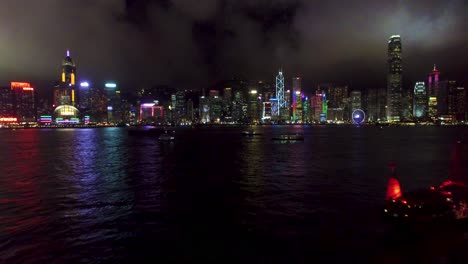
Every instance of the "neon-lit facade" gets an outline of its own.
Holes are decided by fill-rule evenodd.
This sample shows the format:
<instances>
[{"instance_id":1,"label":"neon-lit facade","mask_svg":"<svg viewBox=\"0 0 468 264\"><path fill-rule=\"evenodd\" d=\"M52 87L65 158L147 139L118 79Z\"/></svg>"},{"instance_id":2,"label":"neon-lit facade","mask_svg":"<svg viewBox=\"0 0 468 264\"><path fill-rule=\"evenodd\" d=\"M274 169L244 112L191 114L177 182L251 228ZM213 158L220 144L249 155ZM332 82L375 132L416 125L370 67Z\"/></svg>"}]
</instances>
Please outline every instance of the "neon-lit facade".
<instances>
[{"instance_id":1,"label":"neon-lit facade","mask_svg":"<svg viewBox=\"0 0 468 264\"><path fill-rule=\"evenodd\" d=\"M58 106L61 105L69 105L76 106L76 98L77 98L75 89L76 85L76 66L74 62L70 56L70 51L67 49L66 56L62 61L61 80L60 84L54 87L54 100L53 104Z\"/></svg>"},{"instance_id":2,"label":"neon-lit facade","mask_svg":"<svg viewBox=\"0 0 468 264\"><path fill-rule=\"evenodd\" d=\"M79 110L75 107L71 105L61 105L57 107L56 107L54 111L54 115L56 123L78 123L79 121L78 114L79 116Z\"/></svg>"},{"instance_id":3,"label":"neon-lit facade","mask_svg":"<svg viewBox=\"0 0 468 264\"><path fill-rule=\"evenodd\" d=\"M0 117L0 123L15 123L19 120L15 117Z\"/></svg>"},{"instance_id":4,"label":"neon-lit facade","mask_svg":"<svg viewBox=\"0 0 468 264\"><path fill-rule=\"evenodd\" d=\"M313 113L313 120L316 121L321 121L321 117L323 113L323 97L324 99L323 92L321 91L316 91L316 94L312 97L311 106Z\"/></svg>"},{"instance_id":5,"label":"neon-lit facade","mask_svg":"<svg viewBox=\"0 0 468 264\"><path fill-rule=\"evenodd\" d=\"M402 44L400 35L392 35L388 42L388 64L387 87L387 121L400 121L401 115L402 80Z\"/></svg>"},{"instance_id":6,"label":"neon-lit facade","mask_svg":"<svg viewBox=\"0 0 468 264\"><path fill-rule=\"evenodd\" d=\"M10 86L13 97L13 110L14 114L18 120L18 122L36 122L36 113L35 96L35 92L33 88L30 83L22 82L11 82Z\"/></svg>"},{"instance_id":7,"label":"neon-lit facade","mask_svg":"<svg viewBox=\"0 0 468 264\"><path fill-rule=\"evenodd\" d=\"M302 120L302 106L301 85L301 78L299 77L295 77L293 78L292 101L292 122L294 123L303 121Z\"/></svg>"},{"instance_id":8,"label":"neon-lit facade","mask_svg":"<svg viewBox=\"0 0 468 264\"><path fill-rule=\"evenodd\" d=\"M281 69L276 77L276 99L277 97L279 108L278 106L277 113L276 113L278 116L281 115L280 111L285 111L286 107L285 92L284 77Z\"/></svg>"},{"instance_id":9,"label":"neon-lit facade","mask_svg":"<svg viewBox=\"0 0 468 264\"><path fill-rule=\"evenodd\" d=\"M42 115L41 117L40 115L39 122L42 124L48 124L52 123L52 116L48 115Z\"/></svg>"},{"instance_id":10,"label":"neon-lit facade","mask_svg":"<svg viewBox=\"0 0 468 264\"><path fill-rule=\"evenodd\" d=\"M164 117L164 111L163 106L158 105L154 103L144 103L140 105L140 110L139 121L149 120L152 121L162 121Z\"/></svg>"},{"instance_id":11,"label":"neon-lit facade","mask_svg":"<svg viewBox=\"0 0 468 264\"><path fill-rule=\"evenodd\" d=\"M427 92L429 97L428 110L428 114L430 118L434 120L437 119L438 113L438 98L440 85L439 80L440 71L436 69L436 65L434 65L433 70L428 75L428 83Z\"/></svg>"},{"instance_id":12,"label":"neon-lit facade","mask_svg":"<svg viewBox=\"0 0 468 264\"><path fill-rule=\"evenodd\" d=\"M268 120L270 120L272 117L272 106L271 102L263 102L262 121Z\"/></svg>"},{"instance_id":13,"label":"neon-lit facade","mask_svg":"<svg viewBox=\"0 0 468 264\"><path fill-rule=\"evenodd\" d=\"M10 87L0 87L0 118L3 117L9 117L16 116L15 110L14 107L13 93Z\"/></svg>"}]
</instances>

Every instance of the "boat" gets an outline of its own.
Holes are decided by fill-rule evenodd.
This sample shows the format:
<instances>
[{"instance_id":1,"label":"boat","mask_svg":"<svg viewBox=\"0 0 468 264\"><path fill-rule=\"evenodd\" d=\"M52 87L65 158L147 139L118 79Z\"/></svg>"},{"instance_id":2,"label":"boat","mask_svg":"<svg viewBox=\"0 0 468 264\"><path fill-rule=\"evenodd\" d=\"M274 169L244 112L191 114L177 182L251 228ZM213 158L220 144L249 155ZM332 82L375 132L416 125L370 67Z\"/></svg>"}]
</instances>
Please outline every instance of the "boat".
<instances>
[{"instance_id":1,"label":"boat","mask_svg":"<svg viewBox=\"0 0 468 264\"><path fill-rule=\"evenodd\" d=\"M167 130L162 134L160 134L160 136L158 138L159 141L174 141L175 139L174 132L173 130L170 134Z\"/></svg>"},{"instance_id":2,"label":"boat","mask_svg":"<svg viewBox=\"0 0 468 264\"><path fill-rule=\"evenodd\" d=\"M388 182L386 200L383 210L384 215L386 219L398 222L413 223L417 225L425 223L431 223L464 222L466 223L468 219L468 183L465 178L468 174L465 173L466 166L462 165L467 161L462 156L461 145L461 141L457 141L456 149L451 162L447 180L443 182L438 186L430 186L426 188L409 192L403 193L398 179L395 173L395 167L393 163L391 166L392 172Z\"/></svg>"},{"instance_id":3,"label":"boat","mask_svg":"<svg viewBox=\"0 0 468 264\"><path fill-rule=\"evenodd\" d=\"M247 130L242 132L242 135L246 136L250 136L259 135L261 134L257 132L252 129L253 130Z\"/></svg>"},{"instance_id":4,"label":"boat","mask_svg":"<svg viewBox=\"0 0 468 264\"><path fill-rule=\"evenodd\" d=\"M272 140L290 141L303 141L304 139L303 135L301 134L295 133L297 134L284 134L273 137Z\"/></svg>"}]
</instances>

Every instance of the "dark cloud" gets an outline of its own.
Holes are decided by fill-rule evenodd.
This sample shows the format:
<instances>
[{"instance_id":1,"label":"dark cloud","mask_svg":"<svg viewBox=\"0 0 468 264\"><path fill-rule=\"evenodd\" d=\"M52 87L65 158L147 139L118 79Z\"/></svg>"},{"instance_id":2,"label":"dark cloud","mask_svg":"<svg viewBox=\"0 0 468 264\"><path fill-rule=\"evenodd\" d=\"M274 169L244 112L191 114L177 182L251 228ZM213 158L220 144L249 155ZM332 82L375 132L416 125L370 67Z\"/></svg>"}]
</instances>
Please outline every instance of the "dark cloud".
<instances>
[{"instance_id":1,"label":"dark cloud","mask_svg":"<svg viewBox=\"0 0 468 264\"><path fill-rule=\"evenodd\" d=\"M297 75L304 76L304 85L309 87L321 82L347 83L359 88L385 87L385 79L387 38L394 33L402 35L405 70L405 82L409 87L413 81L422 80L435 62L447 77L463 80L468 64L467 35L464 27L467 23L467 6L463 0L441 1L346 1L330 0L319 3L315 1L261 0L206 0L202 1L182 0L89 0L71 1L49 0L1 0L0 5L0 80L53 80L58 78L61 60L68 47L78 66L78 78L101 82L112 79L132 88L155 84L167 84L182 88L202 88L221 80L237 76L245 78L274 80L275 73L279 67L283 68L287 78Z\"/></svg>"}]
</instances>

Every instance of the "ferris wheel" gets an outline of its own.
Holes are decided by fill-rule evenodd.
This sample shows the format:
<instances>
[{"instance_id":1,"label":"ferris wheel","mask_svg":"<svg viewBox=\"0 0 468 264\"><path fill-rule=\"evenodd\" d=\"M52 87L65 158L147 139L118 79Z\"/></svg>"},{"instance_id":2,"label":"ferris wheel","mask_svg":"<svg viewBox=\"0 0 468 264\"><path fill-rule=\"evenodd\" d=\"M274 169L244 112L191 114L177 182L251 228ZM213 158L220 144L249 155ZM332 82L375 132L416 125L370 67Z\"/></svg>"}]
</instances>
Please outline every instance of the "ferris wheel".
<instances>
[{"instance_id":1,"label":"ferris wheel","mask_svg":"<svg viewBox=\"0 0 468 264\"><path fill-rule=\"evenodd\" d=\"M352 113L352 120L354 124L360 124L364 123L365 119L365 114L363 110L359 109L355 109Z\"/></svg>"}]
</instances>

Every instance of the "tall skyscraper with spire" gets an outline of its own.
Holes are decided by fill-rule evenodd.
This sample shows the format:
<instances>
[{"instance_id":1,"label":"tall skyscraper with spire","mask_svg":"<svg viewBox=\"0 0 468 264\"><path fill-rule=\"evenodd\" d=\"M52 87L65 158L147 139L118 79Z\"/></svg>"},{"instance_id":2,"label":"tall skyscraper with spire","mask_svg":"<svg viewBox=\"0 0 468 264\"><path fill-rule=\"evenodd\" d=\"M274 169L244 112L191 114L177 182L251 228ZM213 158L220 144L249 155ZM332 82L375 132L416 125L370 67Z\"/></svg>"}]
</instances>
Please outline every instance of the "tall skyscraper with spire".
<instances>
[{"instance_id":1,"label":"tall skyscraper with spire","mask_svg":"<svg viewBox=\"0 0 468 264\"><path fill-rule=\"evenodd\" d=\"M437 69L435 63L433 69L428 75L428 113L429 117L433 120L436 120L438 115L438 106L439 102L438 98L440 85L439 78L440 73Z\"/></svg>"},{"instance_id":2,"label":"tall skyscraper with spire","mask_svg":"<svg viewBox=\"0 0 468 264\"><path fill-rule=\"evenodd\" d=\"M400 121L401 115L402 80L402 46L401 39L400 35L393 35L389 38L388 45L388 63L387 86L387 121Z\"/></svg>"},{"instance_id":3,"label":"tall skyscraper with spire","mask_svg":"<svg viewBox=\"0 0 468 264\"><path fill-rule=\"evenodd\" d=\"M279 107L280 111L286 107L286 105L284 93L284 77L281 69L280 69L278 74L276 77L276 97L278 100Z\"/></svg>"},{"instance_id":4,"label":"tall skyscraper with spire","mask_svg":"<svg viewBox=\"0 0 468 264\"><path fill-rule=\"evenodd\" d=\"M76 78L75 73L76 75L76 66L71 57L70 56L70 52L68 49L66 52L66 56L62 62L62 67L61 82L66 84L69 86L75 86Z\"/></svg>"},{"instance_id":5,"label":"tall skyscraper with spire","mask_svg":"<svg viewBox=\"0 0 468 264\"><path fill-rule=\"evenodd\" d=\"M68 49L66 52L66 57L62 60L61 79L60 83L55 87L54 92L54 103L56 106L63 105L70 105L75 106L76 98L75 90L76 86L76 66L74 62L70 56L70 52Z\"/></svg>"}]
</instances>

